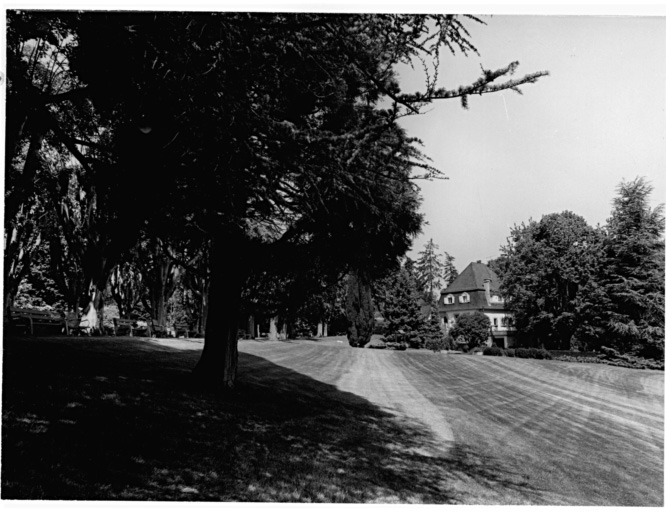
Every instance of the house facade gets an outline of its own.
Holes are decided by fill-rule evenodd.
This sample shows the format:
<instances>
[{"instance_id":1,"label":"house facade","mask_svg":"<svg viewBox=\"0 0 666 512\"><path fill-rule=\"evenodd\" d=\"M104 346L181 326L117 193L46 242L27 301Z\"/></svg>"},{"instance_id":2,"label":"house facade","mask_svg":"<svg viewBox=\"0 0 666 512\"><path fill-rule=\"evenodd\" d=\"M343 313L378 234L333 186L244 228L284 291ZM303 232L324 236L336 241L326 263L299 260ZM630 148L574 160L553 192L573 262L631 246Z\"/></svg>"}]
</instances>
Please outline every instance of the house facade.
<instances>
[{"instance_id":1,"label":"house facade","mask_svg":"<svg viewBox=\"0 0 666 512\"><path fill-rule=\"evenodd\" d=\"M500 347L507 348L516 346L518 334L513 325L513 318L510 312L506 309L504 301L499 291L500 282L498 276L486 265L479 262L469 264L452 283L442 290L438 305L442 326L445 333L451 329L460 315L466 313L480 312L486 315L490 320L492 331L492 338L488 340Z\"/></svg>"}]
</instances>

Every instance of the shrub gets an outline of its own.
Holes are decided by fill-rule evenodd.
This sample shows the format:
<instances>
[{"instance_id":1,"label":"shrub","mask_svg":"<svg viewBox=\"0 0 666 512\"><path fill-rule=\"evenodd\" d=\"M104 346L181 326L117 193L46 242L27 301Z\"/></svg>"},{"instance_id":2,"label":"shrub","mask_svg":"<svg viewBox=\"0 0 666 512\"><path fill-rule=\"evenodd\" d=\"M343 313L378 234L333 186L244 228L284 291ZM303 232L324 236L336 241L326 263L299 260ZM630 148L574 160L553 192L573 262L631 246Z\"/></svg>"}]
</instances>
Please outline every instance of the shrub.
<instances>
[{"instance_id":1,"label":"shrub","mask_svg":"<svg viewBox=\"0 0 666 512\"><path fill-rule=\"evenodd\" d=\"M503 350L499 347L495 346L491 347L486 347L483 351L483 355L486 356L503 356L505 355Z\"/></svg>"},{"instance_id":2,"label":"shrub","mask_svg":"<svg viewBox=\"0 0 666 512\"><path fill-rule=\"evenodd\" d=\"M440 339L432 339L427 341L426 344L426 348L431 350L435 353L441 352L442 350L446 348L445 345L445 341L443 337L438 338Z\"/></svg>"},{"instance_id":3,"label":"shrub","mask_svg":"<svg viewBox=\"0 0 666 512\"><path fill-rule=\"evenodd\" d=\"M515 357L520 358L529 358L529 350L526 348L520 347L515 350Z\"/></svg>"},{"instance_id":4,"label":"shrub","mask_svg":"<svg viewBox=\"0 0 666 512\"><path fill-rule=\"evenodd\" d=\"M491 328L490 319L483 313L477 311L473 313L464 313L460 315L454 325L451 329L450 333L455 338L463 337L471 348L482 345L487 341L491 333Z\"/></svg>"},{"instance_id":5,"label":"shrub","mask_svg":"<svg viewBox=\"0 0 666 512\"><path fill-rule=\"evenodd\" d=\"M602 346L600 350L605 355L609 357L618 357L621 355L620 354L616 349L603 346Z\"/></svg>"},{"instance_id":6,"label":"shrub","mask_svg":"<svg viewBox=\"0 0 666 512\"><path fill-rule=\"evenodd\" d=\"M385 322L376 322L373 329L373 334L380 335L385 335L387 332L386 326Z\"/></svg>"},{"instance_id":7,"label":"shrub","mask_svg":"<svg viewBox=\"0 0 666 512\"><path fill-rule=\"evenodd\" d=\"M444 338L444 348L448 350L453 350L456 348L456 344L454 339L452 336L448 335Z\"/></svg>"},{"instance_id":8,"label":"shrub","mask_svg":"<svg viewBox=\"0 0 666 512\"><path fill-rule=\"evenodd\" d=\"M510 348L506 348L508 349L504 349L504 355L508 357L516 357L515 350L516 349Z\"/></svg>"},{"instance_id":9,"label":"shrub","mask_svg":"<svg viewBox=\"0 0 666 512\"><path fill-rule=\"evenodd\" d=\"M519 348L515 349L515 357L521 358L544 359L552 359L551 354L547 350L540 348L536 348L532 347L530 348Z\"/></svg>"},{"instance_id":10,"label":"shrub","mask_svg":"<svg viewBox=\"0 0 666 512\"><path fill-rule=\"evenodd\" d=\"M541 348L538 349L534 348L536 349L531 349L531 357L537 359L552 359L552 357L550 353L546 350Z\"/></svg>"}]
</instances>

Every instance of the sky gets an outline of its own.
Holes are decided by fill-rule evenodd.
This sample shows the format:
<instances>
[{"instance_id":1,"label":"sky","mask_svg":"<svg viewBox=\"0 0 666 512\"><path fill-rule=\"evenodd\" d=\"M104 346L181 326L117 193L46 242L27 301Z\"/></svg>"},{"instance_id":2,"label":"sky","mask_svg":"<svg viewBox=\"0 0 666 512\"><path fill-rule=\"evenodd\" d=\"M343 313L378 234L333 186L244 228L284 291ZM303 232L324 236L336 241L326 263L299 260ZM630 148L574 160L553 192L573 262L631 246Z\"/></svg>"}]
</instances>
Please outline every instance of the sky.
<instances>
[{"instance_id":1,"label":"sky","mask_svg":"<svg viewBox=\"0 0 666 512\"><path fill-rule=\"evenodd\" d=\"M510 91L469 98L469 110L463 110L459 99L438 101L424 115L404 118L402 124L410 134L423 140L423 150L449 179L420 183L427 226L415 241L409 257L416 258L429 239L454 257L459 272L471 262L498 257L513 225L568 210L584 217L590 225L604 224L610 215L612 202L621 181L644 175L653 185L652 206L666 201L666 17L624 16L529 16L499 15L481 17L488 25L468 24L471 39L481 55L448 57L443 63L439 85L451 88L470 83L480 76L480 66L494 70L514 61L521 62L515 77L546 69L551 75L522 88L523 96ZM405 67L400 75L404 90L413 90L423 75Z\"/></svg>"}]
</instances>

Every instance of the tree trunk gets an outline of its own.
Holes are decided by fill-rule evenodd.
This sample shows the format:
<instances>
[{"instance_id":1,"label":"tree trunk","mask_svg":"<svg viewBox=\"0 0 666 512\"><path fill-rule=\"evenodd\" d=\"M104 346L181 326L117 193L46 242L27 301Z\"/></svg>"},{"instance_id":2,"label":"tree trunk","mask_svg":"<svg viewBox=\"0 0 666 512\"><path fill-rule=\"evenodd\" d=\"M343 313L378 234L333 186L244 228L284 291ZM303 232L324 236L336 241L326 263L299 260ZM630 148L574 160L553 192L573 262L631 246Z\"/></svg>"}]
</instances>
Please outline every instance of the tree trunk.
<instances>
[{"instance_id":1,"label":"tree trunk","mask_svg":"<svg viewBox=\"0 0 666 512\"><path fill-rule=\"evenodd\" d=\"M326 322L324 320L323 325L323 337L327 337L328 335L328 326Z\"/></svg>"},{"instance_id":2,"label":"tree trunk","mask_svg":"<svg viewBox=\"0 0 666 512\"><path fill-rule=\"evenodd\" d=\"M317 325L317 330L316 337L320 338L321 337L323 336L323 321L320 320Z\"/></svg>"},{"instance_id":3,"label":"tree trunk","mask_svg":"<svg viewBox=\"0 0 666 512\"><path fill-rule=\"evenodd\" d=\"M205 329L208 317L209 303L209 296L210 284L207 280L200 292L199 312L199 316L198 320L197 327L198 332L203 333Z\"/></svg>"},{"instance_id":4,"label":"tree trunk","mask_svg":"<svg viewBox=\"0 0 666 512\"><path fill-rule=\"evenodd\" d=\"M194 380L199 384L208 388L225 390L234 389L238 363L238 350L237 339L241 297L242 289L247 273L241 250L240 243L228 242L228 246L223 246L219 238L213 244L211 263L211 275L208 304L208 308L213 314L207 315L204 346L201 357L193 371Z\"/></svg>"},{"instance_id":5,"label":"tree trunk","mask_svg":"<svg viewBox=\"0 0 666 512\"><path fill-rule=\"evenodd\" d=\"M89 287L88 301L84 308L81 320L81 325L87 327L91 333L99 333L103 334L103 313L105 287L101 287L97 284L91 283Z\"/></svg>"},{"instance_id":6,"label":"tree trunk","mask_svg":"<svg viewBox=\"0 0 666 512\"><path fill-rule=\"evenodd\" d=\"M278 330L277 326L278 320L277 316L275 316L270 318L269 325L269 330L268 337L269 341L277 341L278 339Z\"/></svg>"},{"instance_id":7,"label":"tree trunk","mask_svg":"<svg viewBox=\"0 0 666 512\"><path fill-rule=\"evenodd\" d=\"M4 294L4 303L3 301L4 309L4 315L10 318L10 309L13 305L15 296L14 295L7 285L5 285Z\"/></svg>"},{"instance_id":8,"label":"tree trunk","mask_svg":"<svg viewBox=\"0 0 666 512\"><path fill-rule=\"evenodd\" d=\"M285 340L289 338L288 329L288 323L286 319L284 319L281 326L280 339Z\"/></svg>"},{"instance_id":9,"label":"tree trunk","mask_svg":"<svg viewBox=\"0 0 666 512\"><path fill-rule=\"evenodd\" d=\"M347 318L348 322L347 335L350 345L354 347L362 347L369 343L371 339L374 327L374 311L372 302L371 285L369 277L366 272L360 270L351 273L348 280L348 287L346 309Z\"/></svg>"},{"instance_id":10,"label":"tree trunk","mask_svg":"<svg viewBox=\"0 0 666 512\"><path fill-rule=\"evenodd\" d=\"M249 315L248 320L248 330L247 328L248 335L250 339L254 339L255 337L255 320L253 315Z\"/></svg>"},{"instance_id":11,"label":"tree trunk","mask_svg":"<svg viewBox=\"0 0 666 512\"><path fill-rule=\"evenodd\" d=\"M151 292L152 318L155 324L166 328L166 321L167 319L165 293L164 286L158 286L153 290ZM163 285L163 283L159 284Z\"/></svg>"}]
</instances>

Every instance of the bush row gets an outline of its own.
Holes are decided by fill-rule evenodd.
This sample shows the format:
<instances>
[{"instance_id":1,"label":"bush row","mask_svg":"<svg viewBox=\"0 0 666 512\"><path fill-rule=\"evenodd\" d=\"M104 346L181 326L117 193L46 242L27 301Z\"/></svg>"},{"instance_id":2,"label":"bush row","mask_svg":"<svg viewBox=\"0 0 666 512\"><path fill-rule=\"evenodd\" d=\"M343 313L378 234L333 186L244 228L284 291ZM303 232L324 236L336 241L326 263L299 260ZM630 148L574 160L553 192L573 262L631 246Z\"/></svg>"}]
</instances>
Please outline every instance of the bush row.
<instances>
[{"instance_id":1,"label":"bush row","mask_svg":"<svg viewBox=\"0 0 666 512\"><path fill-rule=\"evenodd\" d=\"M483 350L483 355L494 356L499 356L523 358L544 359L552 359L551 355L547 350L539 348L518 348L514 349L512 348L504 349L494 346L492 347L488 347Z\"/></svg>"},{"instance_id":2,"label":"bush row","mask_svg":"<svg viewBox=\"0 0 666 512\"><path fill-rule=\"evenodd\" d=\"M596 356L584 356L564 355L555 357L556 360L560 361L586 363L604 364L621 367L637 369L643 369L664 370L664 361L654 360L625 355L618 357L608 356L604 354L600 354Z\"/></svg>"}]
</instances>

